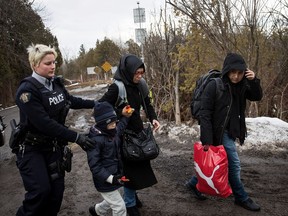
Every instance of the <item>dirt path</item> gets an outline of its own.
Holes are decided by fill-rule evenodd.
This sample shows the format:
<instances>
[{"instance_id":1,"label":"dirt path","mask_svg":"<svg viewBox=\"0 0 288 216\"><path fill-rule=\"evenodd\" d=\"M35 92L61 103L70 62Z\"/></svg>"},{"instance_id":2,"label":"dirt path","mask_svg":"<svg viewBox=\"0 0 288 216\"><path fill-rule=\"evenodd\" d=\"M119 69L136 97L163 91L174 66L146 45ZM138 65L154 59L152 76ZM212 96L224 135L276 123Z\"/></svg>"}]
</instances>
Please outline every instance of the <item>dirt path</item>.
<instances>
[{"instance_id":1,"label":"dirt path","mask_svg":"<svg viewBox=\"0 0 288 216\"><path fill-rule=\"evenodd\" d=\"M233 204L233 195L225 199L214 197L210 197L205 201L197 201L185 188L183 183L194 174L193 167L193 158L192 151L194 142L199 139L199 129L194 126L193 130L189 130L190 127L185 128L186 134L180 132L171 137L169 126L172 125L161 122L162 126L161 131L155 136L160 146L161 150L159 157L152 161L152 165L159 183L154 186L140 191L137 193L143 204L141 211L142 216L181 216L224 216L247 216L251 215L255 216L259 215L264 216L288 216L288 141L280 146L285 150L277 153L270 151L268 147L264 150L259 150L253 149L240 151L239 155L242 163L242 176L243 182L247 191L254 200L261 205L261 212L251 212ZM89 206L102 200L94 187L91 174L87 162L86 153L78 146L75 143L72 147L74 155L73 158L72 171L66 174L66 188L61 209L59 216L70 216L89 215L88 210ZM10 159L0 160L0 216L10 216L15 215L18 208L21 204L25 193L20 176L15 164L15 155ZM80 128L73 128L80 131L94 122L91 118L91 110L85 111L72 111L66 124L73 125L76 121ZM100 95L106 90L102 89L85 93L79 93L80 95L94 98L95 91Z\"/></svg>"},{"instance_id":2,"label":"dirt path","mask_svg":"<svg viewBox=\"0 0 288 216\"><path fill-rule=\"evenodd\" d=\"M164 132L156 136L161 148L161 153L159 157L151 162L153 166L158 180L158 184L150 188L139 191L138 194L143 203L143 207L140 212L145 216L168 215L174 216L179 215L206 215L213 215L217 216L228 215L240 216L245 215L256 215L283 216L288 215L288 189L287 185L288 179L288 167L287 154L273 155L261 152L249 151L240 153L240 158L242 162L242 178L246 189L252 198L260 204L262 208L260 212L251 212L234 205L232 195L226 199L211 197L205 201L199 201L192 197L182 184L193 174L192 153L192 144L194 140L184 135L178 138L184 142L178 142L170 138ZM86 154L77 145L73 145L73 168L72 172L66 175L66 188L63 203L59 216L65 216L88 215L88 209L91 204L102 200L93 185L91 174L86 159ZM1 192L0 205L0 215L14 215L23 198L24 194L23 186L17 169L15 165L15 157L10 160L6 160L0 163L0 188Z\"/></svg>"}]
</instances>

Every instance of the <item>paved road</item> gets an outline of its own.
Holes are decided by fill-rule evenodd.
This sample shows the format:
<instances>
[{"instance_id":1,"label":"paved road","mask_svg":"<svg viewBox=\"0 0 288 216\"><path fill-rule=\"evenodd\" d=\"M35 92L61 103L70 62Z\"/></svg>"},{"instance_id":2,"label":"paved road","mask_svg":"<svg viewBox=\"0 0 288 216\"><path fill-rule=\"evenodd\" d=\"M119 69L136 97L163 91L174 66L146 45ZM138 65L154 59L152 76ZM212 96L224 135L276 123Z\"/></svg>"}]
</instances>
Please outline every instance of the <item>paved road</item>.
<instances>
[{"instance_id":1,"label":"paved road","mask_svg":"<svg viewBox=\"0 0 288 216\"><path fill-rule=\"evenodd\" d=\"M5 159L10 159L14 154L12 153L8 143L9 141L10 135L11 133L10 120L14 118L18 124L19 120L19 110L17 106L16 106L6 109L0 110L0 115L5 117L3 121L4 121L5 124L7 124L7 128L5 130L5 142L4 146L0 147L0 161L7 160Z\"/></svg>"}]
</instances>

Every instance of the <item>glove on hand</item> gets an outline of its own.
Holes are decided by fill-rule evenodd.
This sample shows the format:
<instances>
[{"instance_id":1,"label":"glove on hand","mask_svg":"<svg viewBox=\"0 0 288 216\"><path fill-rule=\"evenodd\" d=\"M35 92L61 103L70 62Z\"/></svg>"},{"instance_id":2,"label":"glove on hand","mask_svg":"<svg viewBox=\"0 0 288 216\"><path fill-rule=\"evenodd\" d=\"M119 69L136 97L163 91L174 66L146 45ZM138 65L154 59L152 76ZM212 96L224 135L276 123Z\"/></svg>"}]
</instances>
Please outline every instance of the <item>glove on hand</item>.
<instances>
[{"instance_id":1,"label":"glove on hand","mask_svg":"<svg viewBox=\"0 0 288 216\"><path fill-rule=\"evenodd\" d=\"M210 145L208 144L204 144L203 146L203 150L206 151L208 151Z\"/></svg>"},{"instance_id":2,"label":"glove on hand","mask_svg":"<svg viewBox=\"0 0 288 216\"><path fill-rule=\"evenodd\" d=\"M85 151L89 150L93 148L95 143L94 141L84 134L78 134L78 139L77 137L76 143Z\"/></svg>"},{"instance_id":3,"label":"glove on hand","mask_svg":"<svg viewBox=\"0 0 288 216\"><path fill-rule=\"evenodd\" d=\"M123 175L116 175L114 176L113 177L112 184L115 185L122 185L125 183L121 180L122 176Z\"/></svg>"}]
</instances>

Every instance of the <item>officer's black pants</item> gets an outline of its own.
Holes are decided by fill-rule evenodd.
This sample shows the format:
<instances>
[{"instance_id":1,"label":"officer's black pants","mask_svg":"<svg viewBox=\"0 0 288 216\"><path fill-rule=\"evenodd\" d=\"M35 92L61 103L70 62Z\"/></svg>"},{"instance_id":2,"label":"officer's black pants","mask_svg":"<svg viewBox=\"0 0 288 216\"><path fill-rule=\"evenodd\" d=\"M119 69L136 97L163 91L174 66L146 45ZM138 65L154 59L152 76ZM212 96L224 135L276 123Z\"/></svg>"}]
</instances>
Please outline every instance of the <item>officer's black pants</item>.
<instances>
[{"instance_id":1,"label":"officer's black pants","mask_svg":"<svg viewBox=\"0 0 288 216\"><path fill-rule=\"evenodd\" d=\"M17 155L17 165L21 175L26 192L24 201L22 206L18 209L17 216L56 216L60 209L62 201L64 190L64 175L63 175L52 181L50 177L51 173L48 169L48 165L62 157L60 151L44 150L46 151L37 150L33 149L33 146L26 146L24 153L20 151Z\"/></svg>"}]
</instances>

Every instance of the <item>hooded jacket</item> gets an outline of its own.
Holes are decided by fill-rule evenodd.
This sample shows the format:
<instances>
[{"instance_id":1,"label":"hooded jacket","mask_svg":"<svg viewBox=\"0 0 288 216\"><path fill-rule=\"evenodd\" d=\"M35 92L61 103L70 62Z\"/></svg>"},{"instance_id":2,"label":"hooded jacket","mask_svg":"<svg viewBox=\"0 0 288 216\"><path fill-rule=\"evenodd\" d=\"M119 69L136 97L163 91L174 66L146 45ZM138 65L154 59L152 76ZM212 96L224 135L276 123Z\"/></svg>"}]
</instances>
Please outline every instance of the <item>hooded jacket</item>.
<instances>
[{"instance_id":1,"label":"hooded jacket","mask_svg":"<svg viewBox=\"0 0 288 216\"><path fill-rule=\"evenodd\" d=\"M141 132L143 129L143 123L141 119L140 112L140 108L142 104L142 100L138 86L139 84L133 82L134 75L138 68L142 67L145 71L145 66L141 59L131 54L127 54L122 57L118 66L118 68L113 79L120 80L124 83L126 89L127 97L128 102L131 107L135 109L133 113L127 126L127 129L131 130L137 133ZM149 187L157 183L157 180L152 169L151 165L149 160L141 161L131 161L123 160L123 164L124 174L130 181L125 183L125 187L132 189L137 190ZM118 98L118 86L114 83L109 86L108 91L104 95L99 101L106 101L113 105L115 105ZM147 109L150 121L157 118L156 114L152 105L151 105L149 96L146 96L144 99ZM124 104L119 107L119 112L126 105Z\"/></svg>"},{"instance_id":2,"label":"hooded jacket","mask_svg":"<svg viewBox=\"0 0 288 216\"><path fill-rule=\"evenodd\" d=\"M129 119L125 117L121 117L121 118L116 128L116 133L114 137L112 137L108 134L104 132L99 130L96 125L91 127L89 133L89 138L93 139L95 142L94 148L86 151L89 166L92 173L94 185L99 192L108 192L113 191L117 189L122 186L117 185L113 185L107 182L107 178L111 175L123 175L123 169L122 165L120 152L121 140L121 136L123 133L129 120Z\"/></svg>"},{"instance_id":3,"label":"hooded jacket","mask_svg":"<svg viewBox=\"0 0 288 216\"><path fill-rule=\"evenodd\" d=\"M139 89L139 85L142 83L134 83L133 78L135 73L138 68L145 68L144 64L140 58L130 54L128 54L123 56L120 60L119 64L114 76L114 79L119 80L123 82L127 93L127 97L128 103L131 107L135 109L128 125L126 128L132 130L137 133L141 132L143 129L143 123L140 116L140 109L142 105L142 100ZM117 85L114 83L109 86L108 91L104 95L99 101L106 101L115 106L118 96L119 90ZM147 109L150 121L152 122L153 118L157 120L157 116L152 105L151 104L149 96L146 96L144 99ZM119 105L117 114L119 115L126 104L124 104L120 106Z\"/></svg>"},{"instance_id":4,"label":"hooded jacket","mask_svg":"<svg viewBox=\"0 0 288 216\"><path fill-rule=\"evenodd\" d=\"M244 60L240 55L233 53L229 53L226 57L223 64L222 73L222 77L221 77L223 84L220 88L223 93L219 100L216 100L216 82L212 81L208 83L203 93L201 101L200 118L201 125L200 126L201 132L200 139L203 144L207 144L216 146L222 144L222 138L225 130L227 130L227 126L231 118L232 113L231 111L231 107L233 103L232 90L230 80L228 76L227 77L228 72L234 69L242 71L246 71L247 66ZM239 94L240 108L239 106L240 128L241 128L240 133L239 140L242 145L247 134L245 119L246 99L253 101L258 101L262 99L262 89L260 85L260 80L256 76L253 80L249 80L244 76L242 80L237 84L240 88Z\"/></svg>"}]
</instances>

